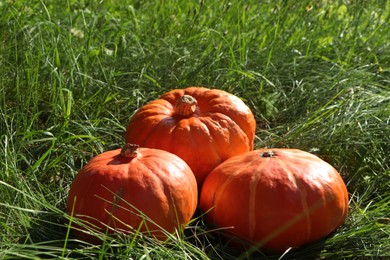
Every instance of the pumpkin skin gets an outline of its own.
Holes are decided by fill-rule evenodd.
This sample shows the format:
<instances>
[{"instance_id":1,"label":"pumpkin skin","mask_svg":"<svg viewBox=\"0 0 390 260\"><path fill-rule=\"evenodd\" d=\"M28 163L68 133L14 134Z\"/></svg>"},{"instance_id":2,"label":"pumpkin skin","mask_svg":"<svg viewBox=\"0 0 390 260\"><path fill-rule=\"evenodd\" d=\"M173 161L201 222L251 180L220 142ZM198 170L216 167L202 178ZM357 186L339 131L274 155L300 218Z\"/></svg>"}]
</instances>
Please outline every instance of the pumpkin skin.
<instances>
[{"instance_id":1,"label":"pumpkin skin","mask_svg":"<svg viewBox=\"0 0 390 260\"><path fill-rule=\"evenodd\" d=\"M135 145L127 145L123 148L105 152L91 159L78 173L72 183L69 191L67 205L67 212L82 220L89 221L89 227L95 226L97 230L111 234L119 230L126 232L138 229L144 218L140 216L140 210L146 217L147 228L144 224L139 231L146 232L157 239L164 240L166 236L162 229L171 233L177 228L182 227L191 219L197 207L198 193L196 180L189 166L179 157L166 151L146 148L139 148ZM77 237L92 243L101 243L102 241L80 230L74 229L74 233ZM139 210L134 210L132 206Z\"/></svg>"},{"instance_id":2,"label":"pumpkin skin","mask_svg":"<svg viewBox=\"0 0 390 260\"><path fill-rule=\"evenodd\" d=\"M230 229L226 229L225 233L241 240L252 246L257 246L275 252L282 252L291 247L296 248L315 241L328 235L343 223L348 213L348 194L346 186L340 174L329 164L313 154L295 149L259 149L229 159L214 169L206 179L202 187L199 204L202 211L206 212L205 217L210 224L219 227L234 227Z\"/></svg>"},{"instance_id":3,"label":"pumpkin skin","mask_svg":"<svg viewBox=\"0 0 390 260\"><path fill-rule=\"evenodd\" d=\"M166 150L179 156L188 164L194 173L200 187L207 175L219 164L229 158L253 149L256 124L253 114L241 99L225 91L200 87L189 87L184 89L175 89L166 93L159 98L141 107L132 117L127 127L126 134L126 142L137 144L141 146Z\"/></svg>"}]
</instances>

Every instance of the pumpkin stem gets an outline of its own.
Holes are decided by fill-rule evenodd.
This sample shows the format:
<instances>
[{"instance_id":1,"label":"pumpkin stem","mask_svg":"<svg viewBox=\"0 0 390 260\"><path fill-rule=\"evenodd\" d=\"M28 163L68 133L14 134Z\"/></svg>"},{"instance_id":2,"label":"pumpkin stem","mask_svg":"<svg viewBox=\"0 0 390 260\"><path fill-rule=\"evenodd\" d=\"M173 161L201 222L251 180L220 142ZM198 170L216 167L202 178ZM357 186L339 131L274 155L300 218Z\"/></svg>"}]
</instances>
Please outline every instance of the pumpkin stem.
<instances>
[{"instance_id":1,"label":"pumpkin stem","mask_svg":"<svg viewBox=\"0 0 390 260\"><path fill-rule=\"evenodd\" d=\"M266 151L261 153L260 152L260 157L264 158L268 158L276 156L274 155L276 154L272 151Z\"/></svg>"},{"instance_id":2,"label":"pumpkin stem","mask_svg":"<svg viewBox=\"0 0 390 260\"><path fill-rule=\"evenodd\" d=\"M127 143L128 144L125 144L121 150L120 154L125 157L128 158L134 158L136 157L138 153L137 149L139 148L139 145Z\"/></svg>"},{"instance_id":3,"label":"pumpkin stem","mask_svg":"<svg viewBox=\"0 0 390 260\"><path fill-rule=\"evenodd\" d=\"M189 95L182 95L177 101L175 105L175 112L179 115L185 117L189 116L195 112L197 104L197 100L193 97Z\"/></svg>"}]
</instances>

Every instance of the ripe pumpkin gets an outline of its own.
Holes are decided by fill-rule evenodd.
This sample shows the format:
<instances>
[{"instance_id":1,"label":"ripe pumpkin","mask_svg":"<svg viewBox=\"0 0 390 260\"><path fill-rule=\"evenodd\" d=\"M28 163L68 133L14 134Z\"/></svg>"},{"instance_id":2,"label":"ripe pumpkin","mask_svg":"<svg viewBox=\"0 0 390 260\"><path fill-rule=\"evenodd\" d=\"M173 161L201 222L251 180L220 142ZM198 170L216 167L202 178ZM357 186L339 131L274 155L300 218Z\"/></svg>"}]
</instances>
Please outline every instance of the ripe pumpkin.
<instances>
[{"instance_id":1,"label":"ripe pumpkin","mask_svg":"<svg viewBox=\"0 0 390 260\"><path fill-rule=\"evenodd\" d=\"M78 173L72 183L69 191L67 205L67 212L90 223L87 226L96 228L102 232L114 233L118 230L126 231L137 230L143 222L140 232L150 232L149 234L159 239L164 240L166 236L162 229L171 232L189 222L197 208L198 193L196 180L189 166L179 157L166 151L146 148L140 148L136 145L127 144L124 148L105 152L91 159ZM102 242L80 230L75 229L75 235L80 238L93 243Z\"/></svg>"},{"instance_id":2,"label":"ripe pumpkin","mask_svg":"<svg viewBox=\"0 0 390 260\"><path fill-rule=\"evenodd\" d=\"M207 175L220 163L231 157L248 151L253 150L256 123L253 114L241 99L225 91L200 87L189 87L184 89L177 89L167 92L158 99L152 101L139 109L131 118L126 131L126 142L137 144L141 146L166 150L177 155L187 162L194 173L199 186L201 185Z\"/></svg>"},{"instance_id":3,"label":"ripe pumpkin","mask_svg":"<svg viewBox=\"0 0 390 260\"><path fill-rule=\"evenodd\" d=\"M291 247L298 247L317 240L328 235L343 223L348 213L348 194L346 186L340 174L329 164L313 154L295 149L259 149L228 159L213 170L203 184L200 196L200 207L205 213L206 221L218 227L233 227L226 230L227 234L245 241L250 245L255 245L276 252L281 252Z\"/></svg>"}]
</instances>

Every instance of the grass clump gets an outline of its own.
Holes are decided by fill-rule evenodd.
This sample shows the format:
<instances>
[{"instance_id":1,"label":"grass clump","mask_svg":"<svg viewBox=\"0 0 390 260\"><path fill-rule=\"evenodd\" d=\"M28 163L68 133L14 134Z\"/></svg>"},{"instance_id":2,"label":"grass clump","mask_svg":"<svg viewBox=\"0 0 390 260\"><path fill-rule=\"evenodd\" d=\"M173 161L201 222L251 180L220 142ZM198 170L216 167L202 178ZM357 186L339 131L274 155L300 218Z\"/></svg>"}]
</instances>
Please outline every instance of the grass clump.
<instances>
[{"instance_id":1,"label":"grass clump","mask_svg":"<svg viewBox=\"0 0 390 260\"><path fill-rule=\"evenodd\" d=\"M221 1L213 3L206 1L66 1L62 2L29 0L0 2L0 259L21 258L145 258L191 259L304 258L350 258L390 256L390 227L388 212L390 193L389 148L390 138L390 60L389 35L390 3L378 1L358 3L353 1ZM127 237L111 240L99 247L80 242L68 235L67 220L64 212L69 186L77 171L91 158L98 153L121 146L126 124L136 109L169 89L197 85L226 90L241 97L253 109L258 125L255 147L292 147L314 152L340 170L350 193L350 213L345 224L330 237L296 251L287 252L281 256L270 256L259 250L253 254L238 252L221 244L217 231L206 230L201 218L182 234L164 246L146 238L133 241Z\"/></svg>"}]
</instances>

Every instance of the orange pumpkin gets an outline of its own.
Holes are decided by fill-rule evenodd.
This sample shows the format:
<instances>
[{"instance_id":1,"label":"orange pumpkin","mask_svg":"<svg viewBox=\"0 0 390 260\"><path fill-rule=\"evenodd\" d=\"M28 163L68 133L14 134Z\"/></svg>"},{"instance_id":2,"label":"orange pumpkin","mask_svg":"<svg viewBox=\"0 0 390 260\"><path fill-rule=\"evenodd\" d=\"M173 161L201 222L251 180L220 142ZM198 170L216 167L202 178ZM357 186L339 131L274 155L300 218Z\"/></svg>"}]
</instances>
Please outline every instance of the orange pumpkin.
<instances>
[{"instance_id":1,"label":"orange pumpkin","mask_svg":"<svg viewBox=\"0 0 390 260\"><path fill-rule=\"evenodd\" d=\"M233 227L225 231L228 235L244 240L249 244L265 248L278 253L292 247L298 247L317 240L328 235L343 223L348 213L348 194L346 186L340 174L330 165L315 155L296 149L259 149L231 158L214 169L206 179L202 187L200 198L200 208L205 212L209 211L205 216L208 222L218 227Z\"/></svg>"},{"instance_id":2,"label":"orange pumpkin","mask_svg":"<svg viewBox=\"0 0 390 260\"><path fill-rule=\"evenodd\" d=\"M176 89L166 93L159 98L143 106L134 114L129 123L126 132L126 142L138 144L143 147L158 148L174 153L186 161L194 173L199 186L214 167L231 157L248 151L253 150L256 123L253 114L241 99L225 91L200 87L190 87L185 89Z\"/></svg>"},{"instance_id":3,"label":"orange pumpkin","mask_svg":"<svg viewBox=\"0 0 390 260\"><path fill-rule=\"evenodd\" d=\"M188 165L179 157L166 151L146 148L140 148L136 145L127 144L124 148L105 152L91 159L78 173L73 181L69 192L67 204L67 212L82 220L87 221L89 227L94 227L102 232L114 233L118 230L126 232L140 228L140 232L146 232L159 239L165 239L166 235L162 230L173 232L176 228L183 227L192 218L197 206L198 195L196 179ZM75 229L75 235L80 238L95 243L102 242L80 230Z\"/></svg>"}]
</instances>

